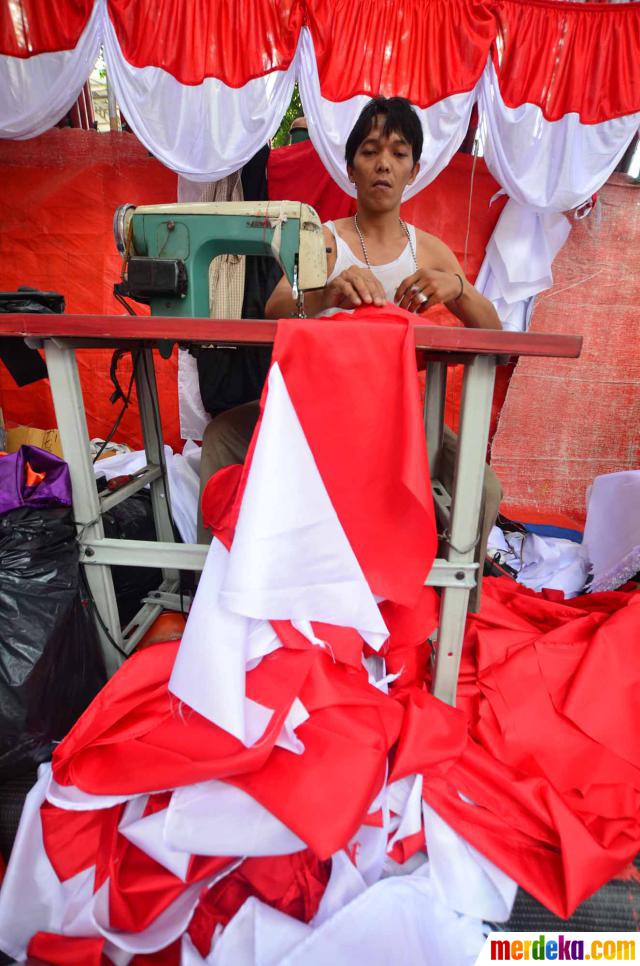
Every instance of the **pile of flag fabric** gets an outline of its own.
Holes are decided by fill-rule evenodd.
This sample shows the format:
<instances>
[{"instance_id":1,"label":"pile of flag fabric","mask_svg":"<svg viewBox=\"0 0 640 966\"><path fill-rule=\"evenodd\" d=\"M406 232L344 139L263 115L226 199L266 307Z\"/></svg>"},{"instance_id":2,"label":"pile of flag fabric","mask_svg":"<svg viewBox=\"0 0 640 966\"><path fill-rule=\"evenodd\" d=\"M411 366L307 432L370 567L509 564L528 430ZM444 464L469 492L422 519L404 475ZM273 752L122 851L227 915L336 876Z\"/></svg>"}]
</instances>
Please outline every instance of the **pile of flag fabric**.
<instances>
[{"instance_id":1,"label":"pile of flag fabric","mask_svg":"<svg viewBox=\"0 0 640 966\"><path fill-rule=\"evenodd\" d=\"M0 896L0 947L19 960L28 956L63 964L267 964L388 963L402 948L403 962L473 964L483 944L487 922L507 920L518 883L562 917L626 865L640 847L639 648L640 594L626 590L564 600L559 592L536 593L506 579L484 581L481 612L469 618L456 709L430 695L430 635L438 623L438 596L424 584L437 544L412 333L405 314L386 309L366 324L356 318L280 323L258 427L246 463L217 473L204 494L203 513L215 535L181 641L155 644L128 659L57 748L27 800Z\"/></svg>"}]
</instances>

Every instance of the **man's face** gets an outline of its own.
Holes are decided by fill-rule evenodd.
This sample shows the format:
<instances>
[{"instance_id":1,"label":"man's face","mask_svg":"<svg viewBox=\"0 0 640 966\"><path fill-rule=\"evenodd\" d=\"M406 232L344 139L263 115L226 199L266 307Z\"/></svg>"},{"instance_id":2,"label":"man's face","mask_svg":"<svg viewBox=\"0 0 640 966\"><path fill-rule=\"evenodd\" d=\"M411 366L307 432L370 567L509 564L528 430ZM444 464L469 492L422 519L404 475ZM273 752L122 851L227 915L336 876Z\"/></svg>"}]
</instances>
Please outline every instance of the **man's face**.
<instances>
[{"instance_id":1,"label":"man's face","mask_svg":"<svg viewBox=\"0 0 640 966\"><path fill-rule=\"evenodd\" d=\"M419 164L414 164L411 147L400 132L393 132L386 138L383 133L385 118L377 115L369 133L359 146L355 154L353 165L348 168L349 175L356 185L359 200L375 211L384 211L391 210L399 204L405 187L414 181L419 169Z\"/></svg>"}]
</instances>

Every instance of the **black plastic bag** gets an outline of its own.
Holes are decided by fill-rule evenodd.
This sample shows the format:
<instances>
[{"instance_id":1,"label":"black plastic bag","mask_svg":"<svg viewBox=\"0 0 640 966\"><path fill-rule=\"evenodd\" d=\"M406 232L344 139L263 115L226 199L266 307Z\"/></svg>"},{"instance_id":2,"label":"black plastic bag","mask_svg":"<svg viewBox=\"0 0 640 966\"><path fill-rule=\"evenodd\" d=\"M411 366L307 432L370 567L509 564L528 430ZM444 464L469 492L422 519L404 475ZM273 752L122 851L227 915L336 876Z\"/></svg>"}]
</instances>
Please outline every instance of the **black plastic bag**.
<instances>
[{"instance_id":1,"label":"black plastic bag","mask_svg":"<svg viewBox=\"0 0 640 966\"><path fill-rule=\"evenodd\" d=\"M64 736L106 681L106 672L94 625L82 595L75 528L69 508L37 509L21 507L0 516L0 781L13 778L51 757L53 743Z\"/></svg>"},{"instance_id":2,"label":"black plastic bag","mask_svg":"<svg viewBox=\"0 0 640 966\"><path fill-rule=\"evenodd\" d=\"M47 377L47 366L37 350L28 348L21 337L0 339L0 359L6 366L18 386L25 386ZM7 313L36 314L45 313L63 313L65 304L64 297L57 293L43 292L24 286L16 292L0 293L0 314Z\"/></svg>"},{"instance_id":3,"label":"black plastic bag","mask_svg":"<svg viewBox=\"0 0 640 966\"><path fill-rule=\"evenodd\" d=\"M106 511L102 516L105 536L111 538L133 540L157 540L150 494L147 490L142 490ZM136 614L141 606L141 600L151 592L157 590L163 579L162 570L145 567L113 565L111 571L121 625L125 626Z\"/></svg>"}]
</instances>

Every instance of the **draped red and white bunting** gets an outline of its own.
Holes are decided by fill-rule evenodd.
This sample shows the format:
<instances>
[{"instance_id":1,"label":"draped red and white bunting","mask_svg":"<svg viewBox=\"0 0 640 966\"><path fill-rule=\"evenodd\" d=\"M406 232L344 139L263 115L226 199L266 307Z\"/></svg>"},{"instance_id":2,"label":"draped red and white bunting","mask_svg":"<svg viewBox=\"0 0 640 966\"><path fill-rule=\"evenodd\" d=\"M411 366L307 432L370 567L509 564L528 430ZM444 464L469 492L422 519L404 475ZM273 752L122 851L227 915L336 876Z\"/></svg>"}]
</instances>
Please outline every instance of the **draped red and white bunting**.
<instances>
[{"instance_id":1,"label":"draped red and white bunting","mask_svg":"<svg viewBox=\"0 0 640 966\"><path fill-rule=\"evenodd\" d=\"M292 95L295 78L295 57L302 14L300 0L250 0L240 5L229 0L218 4L194 4L186 0L170 0L160 6L153 0L132 4L123 0L108 0L104 29L104 47L108 73L125 116L138 137L165 165L192 180L214 181L236 171L260 149L276 131Z\"/></svg>"},{"instance_id":2,"label":"draped red and white bunting","mask_svg":"<svg viewBox=\"0 0 640 966\"><path fill-rule=\"evenodd\" d=\"M65 5L64 16L57 4L43 4L33 0L21 0L13 3L6 0L0 7L0 137L18 139L35 137L55 125L74 104L97 59L102 31L102 12L99 3L94 5L94 0L80 0Z\"/></svg>"},{"instance_id":3,"label":"draped red and white bunting","mask_svg":"<svg viewBox=\"0 0 640 966\"><path fill-rule=\"evenodd\" d=\"M354 196L356 191L347 178L344 157L346 139L360 111L372 96L403 96L410 100L421 119L424 135L421 169L415 182L406 189L405 197L411 197L438 175L461 144L467 130L479 80L495 35L495 20L487 0L433 0L429 3L409 0L398 9L381 0L333 3L328 0L310 0L302 33L299 70L301 96L311 138L327 169L343 190Z\"/></svg>"},{"instance_id":4,"label":"draped red and white bunting","mask_svg":"<svg viewBox=\"0 0 640 966\"><path fill-rule=\"evenodd\" d=\"M510 197L494 233L476 284L495 303L505 328L526 329L532 297L552 284L551 263L569 233L570 224L562 213L578 207L600 189L617 164L640 125L640 78L637 66L640 47L640 5L552 3L547 0L503 0L496 9L499 22L498 38L479 85L479 114L486 164Z\"/></svg>"}]
</instances>

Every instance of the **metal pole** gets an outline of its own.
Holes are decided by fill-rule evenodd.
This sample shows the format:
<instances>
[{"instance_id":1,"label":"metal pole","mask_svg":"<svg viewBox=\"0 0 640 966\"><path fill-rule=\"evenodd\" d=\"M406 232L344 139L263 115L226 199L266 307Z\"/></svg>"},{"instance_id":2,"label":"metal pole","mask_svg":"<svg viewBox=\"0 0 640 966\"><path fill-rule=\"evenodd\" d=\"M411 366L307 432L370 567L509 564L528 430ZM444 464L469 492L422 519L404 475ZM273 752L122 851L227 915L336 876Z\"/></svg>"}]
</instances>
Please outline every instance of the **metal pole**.
<instances>
[{"instance_id":1,"label":"metal pole","mask_svg":"<svg viewBox=\"0 0 640 966\"><path fill-rule=\"evenodd\" d=\"M49 379L64 458L69 467L72 488L73 510L80 543L84 537L94 541L104 537L104 533L94 471L89 451L89 438L81 388L74 349L54 339L46 339L44 345ZM121 643L120 623L110 567L102 565L84 568L87 582L106 633L100 623L96 624L108 674L112 674L122 664L122 656L112 644L110 638L117 643Z\"/></svg>"},{"instance_id":2,"label":"metal pole","mask_svg":"<svg viewBox=\"0 0 640 966\"><path fill-rule=\"evenodd\" d=\"M120 128L119 124L118 109L115 95L107 73L105 73L105 81L107 93L107 97L110 131L118 131Z\"/></svg>"},{"instance_id":3,"label":"metal pole","mask_svg":"<svg viewBox=\"0 0 640 966\"><path fill-rule=\"evenodd\" d=\"M453 486L451 520L446 557L450 563L465 565L473 562L478 538L484 476L496 366L496 356L477 356L471 364L465 366L460 421L460 430ZM443 589L434 680L434 694L443 701L455 706L458 674L467 613L470 587L454 586Z\"/></svg>"}]
</instances>

